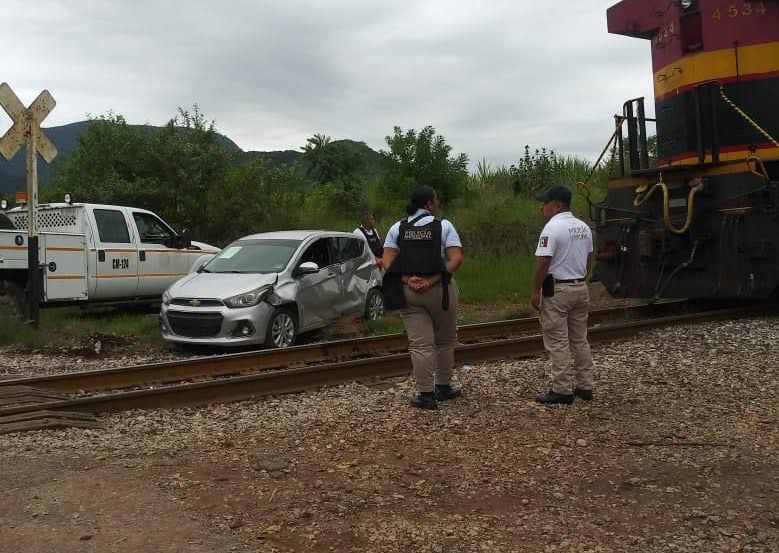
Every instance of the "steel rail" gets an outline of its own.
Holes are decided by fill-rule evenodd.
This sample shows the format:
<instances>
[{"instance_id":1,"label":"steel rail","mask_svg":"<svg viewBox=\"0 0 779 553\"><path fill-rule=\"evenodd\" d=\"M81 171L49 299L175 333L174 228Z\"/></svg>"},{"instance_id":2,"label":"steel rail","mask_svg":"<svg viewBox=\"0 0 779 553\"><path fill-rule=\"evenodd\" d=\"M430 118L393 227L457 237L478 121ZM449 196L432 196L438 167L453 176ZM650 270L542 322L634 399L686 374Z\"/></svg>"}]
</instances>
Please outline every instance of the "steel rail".
<instances>
[{"instance_id":1,"label":"steel rail","mask_svg":"<svg viewBox=\"0 0 779 553\"><path fill-rule=\"evenodd\" d=\"M30 386L70 393L84 391L94 391L179 382L192 379L222 377L251 372L339 360L380 353L392 353L406 351L408 343L405 333L384 335L319 343L274 350L265 350L204 357L126 367L42 376L15 378L0 381L0 389L4 386ZM458 337L461 342L470 342L482 339L517 335L540 330L538 317L532 317L459 326ZM590 312L590 325L600 324L619 317L639 316L679 306L682 302L678 301L599 310Z\"/></svg>"},{"instance_id":2,"label":"steel rail","mask_svg":"<svg viewBox=\"0 0 779 553\"><path fill-rule=\"evenodd\" d=\"M412 370L408 352L361 359L267 372L255 375L231 377L196 383L183 384L28 405L0 408L0 417L45 410L77 412L108 413L139 409L168 408L230 402L299 391L347 382L407 375ZM673 325L711 321L766 312L764 308L735 308L594 327L589 330L590 342L607 342L629 338L643 331ZM542 337L535 335L458 346L455 355L457 363L490 361L490 360L533 356L544 351Z\"/></svg>"}]
</instances>

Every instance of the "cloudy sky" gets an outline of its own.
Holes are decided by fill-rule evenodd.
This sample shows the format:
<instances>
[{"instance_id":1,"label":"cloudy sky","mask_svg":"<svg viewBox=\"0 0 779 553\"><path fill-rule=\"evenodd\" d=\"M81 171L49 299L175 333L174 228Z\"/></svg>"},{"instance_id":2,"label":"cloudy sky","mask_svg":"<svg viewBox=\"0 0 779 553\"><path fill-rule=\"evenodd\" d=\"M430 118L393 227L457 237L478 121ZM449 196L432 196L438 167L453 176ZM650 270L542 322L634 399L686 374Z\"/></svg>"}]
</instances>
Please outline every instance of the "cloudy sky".
<instances>
[{"instance_id":1,"label":"cloudy sky","mask_svg":"<svg viewBox=\"0 0 779 553\"><path fill-rule=\"evenodd\" d=\"M483 158L498 165L518 160L524 144L595 159L613 128L612 116L627 97L652 96L649 45L644 41L606 34L606 9L617 0L426 0L377 1L373 0L53 0L4 0L0 31L5 46L0 79L8 82L26 105L44 88L49 88L58 105L43 125L58 125L113 111L133 123L162 124L182 108L196 103L217 128L245 150L297 149L314 133L363 141L378 150L394 125L418 129L429 124L446 137L456 152L466 152L474 162ZM0 111L0 133L11 124Z\"/></svg>"}]
</instances>

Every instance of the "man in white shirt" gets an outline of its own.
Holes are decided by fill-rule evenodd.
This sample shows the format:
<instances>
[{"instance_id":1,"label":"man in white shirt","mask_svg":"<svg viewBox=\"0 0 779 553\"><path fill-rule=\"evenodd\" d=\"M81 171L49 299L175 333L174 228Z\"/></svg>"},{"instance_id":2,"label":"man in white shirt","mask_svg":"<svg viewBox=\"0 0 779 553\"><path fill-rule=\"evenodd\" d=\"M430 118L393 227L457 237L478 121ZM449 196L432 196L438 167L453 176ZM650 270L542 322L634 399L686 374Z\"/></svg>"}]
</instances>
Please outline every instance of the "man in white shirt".
<instances>
[{"instance_id":1,"label":"man in white shirt","mask_svg":"<svg viewBox=\"0 0 779 553\"><path fill-rule=\"evenodd\" d=\"M543 404L573 404L575 396L589 402L592 398L593 376L594 366L587 338L587 322L589 307L589 293L587 285L587 276L591 268L593 247L592 232L588 225L575 217L570 211L571 193L566 187L558 186L548 190L537 198L543 203L542 212L547 222L541 233L536 253L536 265L532 298L532 304L539 311L545 348L549 352L552 365L550 390L537 396L536 401ZM571 357L573 353L573 374L571 370Z\"/></svg>"}]
</instances>

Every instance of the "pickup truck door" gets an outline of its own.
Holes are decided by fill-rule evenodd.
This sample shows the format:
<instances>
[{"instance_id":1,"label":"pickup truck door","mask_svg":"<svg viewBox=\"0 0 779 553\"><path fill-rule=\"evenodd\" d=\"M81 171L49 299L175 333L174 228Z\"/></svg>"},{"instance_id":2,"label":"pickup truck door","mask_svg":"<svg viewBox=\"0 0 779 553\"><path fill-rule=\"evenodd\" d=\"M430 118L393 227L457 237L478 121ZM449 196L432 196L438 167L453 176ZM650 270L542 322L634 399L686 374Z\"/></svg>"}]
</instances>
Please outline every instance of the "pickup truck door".
<instances>
[{"instance_id":1,"label":"pickup truck door","mask_svg":"<svg viewBox=\"0 0 779 553\"><path fill-rule=\"evenodd\" d=\"M95 258L89 262L96 269L89 277L95 282L89 287L95 294L89 299L123 299L136 297L138 282L138 258L137 245L132 241L125 211L120 209L104 208L93 208L89 214L89 220L96 232L93 232L95 247L90 249L89 254Z\"/></svg>"},{"instance_id":2,"label":"pickup truck door","mask_svg":"<svg viewBox=\"0 0 779 553\"><path fill-rule=\"evenodd\" d=\"M166 288L188 273L190 258L193 262L197 256L192 254L186 249L177 249L172 247L176 235L172 229L156 215L142 211L132 211L133 224L136 230L138 238L139 277L138 297L160 297Z\"/></svg>"},{"instance_id":3,"label":"pickup truck door","mask_svg":"<svg viewBox=\"0 0 779 553\"><path fill-rule=\"evenodd\" d=\"M337 261L337 244L335 238L320 238L307 247L297 262L298 266L304 262L315 262L320 268L318 273L299 276L298 303L300 314L299 328L303 329L314 326L323 325L340 317L342 310L342 291L340 269L340 265Z\"/></svg>"},{"instance_id":4,"label":"pickup truck door","mask_svg":"<svg viewBox=\"0 0 779 553\"><path fill-rule=\"evenodd\" d=\"M44 300L48 302L64 300L88 300L87 277L87 254L86 237L82 234L72 234L44 232L40 234L40 259L44 267Z\"/></svg>"}]
</instances>

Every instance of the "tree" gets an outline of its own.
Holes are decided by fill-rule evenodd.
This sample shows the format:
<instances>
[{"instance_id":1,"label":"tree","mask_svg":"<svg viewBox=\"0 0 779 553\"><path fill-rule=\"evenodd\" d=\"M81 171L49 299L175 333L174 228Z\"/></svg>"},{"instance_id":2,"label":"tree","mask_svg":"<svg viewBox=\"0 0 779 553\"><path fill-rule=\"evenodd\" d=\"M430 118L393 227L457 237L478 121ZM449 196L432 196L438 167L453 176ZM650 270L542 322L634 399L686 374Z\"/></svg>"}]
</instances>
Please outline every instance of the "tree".
<instances>
[{"instance_id":1,"label":"tree","mask_svg":"<svg viewBox=\"0 0 779 553\"><path fill-rule=\"evenodd\" d=\"M174 225L191 228L193 235L202 236L207 226L207 192L226 178L230 163L230 156L219 142L219 137L213 122L208 122L196 104L191 112L179 108L179 115L168 121L165 127L150 135L148 169L161 185L159 201L168 220Z\"/></svg>"},{"instance_id":2,"label":"tree","mask_svg":"<svg viewBox=\"0 0 779 553\"><path fill-rule=\"evenodd\" d=\"M554 185L566 184L570 185L573 183L565 183L560 181L560 164L554 151L543 148L539 151L537 148L531 156L530 148L527 144L524 149L524 154L517 164L510 167L514 195L522 195L531 196Z\"/></svg>"},{"instance_id":3,"label":"tree","mask_svg":"<svg viewBox=\"0 0 779 553\"><path fill-rule=\"evenodd\" d=\"M91 119L86 131L80 136L76 147L61 166L55 166L52 185L45 195L50 198L61 198L63 193L70 192L77 201L135 206L152 210L162 216L178 230L184 227L190 228L195 236L207 239L206 202L207 192L226 177L230 164L230 157L221 144L213 122L208 122L196 105L191 112L179 108L179 115L172 119L161 129L146 128L129 125L121 115L110 114Z\"/></svg>"},{"instance_id":4,"label":"tree","mask_svg":"<svg viewBox=\"0 0 779 553\"><path fill-rule=\"evenodd\" d=\"M314 194L320 196L329 209L342 214L351 214L361 208L364 200L364 183L359 175L364 166L365 161L359 153L350 150L341 142L333 142L330 137L320 134L316 134L308 139L302 148L303 156L301 164L306 175L316 183Z\"/></svg>"},{"instance_id":5,"label":"tree","mask_svg":"<svg viewBox=\"0 0 779 553\"><path fill-rule=\"evenodd\" d=\"M231 169L228 175L209 189L206 198L208 228L207 235L217 243L222 244L241 236L260 232L293 228L297 225L299 212L305 195L305 185L294 169L274 169L267 167L261 159L257 159L250 163Z\"/></svg>"},{"instance_id":6,"label":"tree","mask_svg":"<svg viewBox=\"0 0 779 553\"><path fill-rule=\"evenodd\" d=\"M442 135L437 135L433 126L426 126L418 134L413 128L404 132L400 127L395 126L392 135L384 137L389 150L379 151L383 158L384 172L382 177L384 192L392 198L406 197L413 186L420 184L426 184L435 188L442 204L455 199L465 190L468 177L468 156L463 153L451 157L451 148Z\"/></svg>"},{"instance_id":7,"label":"tree","mask_svg":"<svg viewBox=\"0 0 779 553\"><path fill-rule=\"evenodd\" d=\"M130 126L121 115L110 113L91 119L86 130L79 136L77 146L62 164L55 164L52 186L44 192L43 197L60 199L65 192L72 193L78 200L99 203L127 203L131 200L137 200L136 182L144 170L145 154L147 150L146 137L140 129Z\"/></svg>"}]
</instances>

